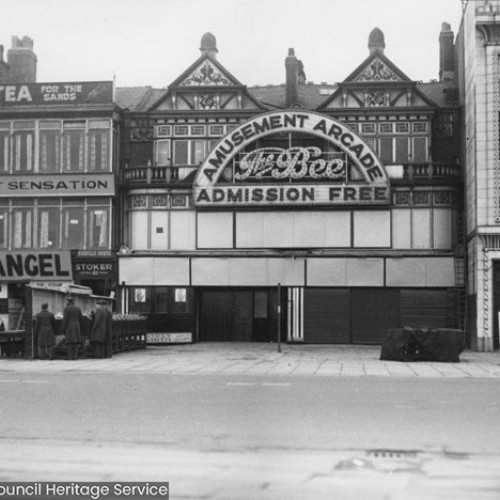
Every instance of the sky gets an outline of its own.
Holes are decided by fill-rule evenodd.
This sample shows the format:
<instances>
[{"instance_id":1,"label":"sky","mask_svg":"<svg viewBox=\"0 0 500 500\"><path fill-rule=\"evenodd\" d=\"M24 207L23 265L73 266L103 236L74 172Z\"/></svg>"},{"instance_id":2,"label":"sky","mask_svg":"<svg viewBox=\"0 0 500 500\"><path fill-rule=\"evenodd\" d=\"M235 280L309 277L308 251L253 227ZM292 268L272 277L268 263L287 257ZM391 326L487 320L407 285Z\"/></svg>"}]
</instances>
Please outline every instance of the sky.
<instances>
[{"instance_id":1,"label":"sky","mask_svg":"<svg viewBox=\"0 0 500 500\"><path fill-rule=\"evenodd\" d=\"M4 45L5 59L13 36L32 38L38 59L37 82L99 81L115 79L117 87L147 86L165 88L188 68L200 55L200 41L204 33L211 32L217 38L218 61L243 84L249 86L285 83L285 60L289 48L294 48L297 58L303 62L307 81L334 83L344 80L368 55L368 37L373 28L378 27L385 33L385 55L413 80L429 81L439 77L439 35L442 23L447 21L456 35L459 29L461 17L461 0L0 0L0 44Z\"/></svg>"}]
</instances>

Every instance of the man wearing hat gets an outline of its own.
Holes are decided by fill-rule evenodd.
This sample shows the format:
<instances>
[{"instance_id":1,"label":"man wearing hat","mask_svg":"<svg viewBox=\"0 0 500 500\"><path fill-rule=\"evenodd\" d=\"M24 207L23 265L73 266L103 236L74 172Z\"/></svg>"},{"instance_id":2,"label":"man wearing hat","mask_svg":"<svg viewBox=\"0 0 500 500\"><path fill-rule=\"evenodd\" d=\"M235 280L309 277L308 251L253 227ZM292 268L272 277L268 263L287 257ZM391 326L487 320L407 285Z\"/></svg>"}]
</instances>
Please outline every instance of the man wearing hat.
<instances>
[{"instance_id":1,"label":"man wearing hat","mask_svg":"<svg viewBox=\"0 0 500 500\"><path fill-rule=\"evenodd\" d=\"M48 304L44 302L41 306L41 311L35 315L35 334L37 338L38 351L40 359L45 359L48 357L51 361L53 358L53 354L55 335L54 337L55 325L55 317L48 309Z\"/></svg>"},{"instance_id":2,"label":"man wearing hat","mask_svg":"<svg viewBox=\"0 0 500 500\"><path fill-rule=\"evenodd\" d=\"M90 337L90 340L92 347L94 357L100 359L105 357L105 348L107 328L107 313L105 308L106 302L101 300L97 302L97 307L95 312L94 321Z\"/></svg>"},{"instance_id":3,"label":"man wearing hat","mask_svg":"<svg viewBox=\"0 0 500 500\"><path fill-rule=\"evenodd\" d=\"M81 332L82 312L80 308L76 306L74 297L70 296L67 300L67 305L63 312L62 332L65 336L65 340L67 352L67 359L72 360L76 360L78 356L78 351L81 340Z\"/></svg>"}]
</instances>

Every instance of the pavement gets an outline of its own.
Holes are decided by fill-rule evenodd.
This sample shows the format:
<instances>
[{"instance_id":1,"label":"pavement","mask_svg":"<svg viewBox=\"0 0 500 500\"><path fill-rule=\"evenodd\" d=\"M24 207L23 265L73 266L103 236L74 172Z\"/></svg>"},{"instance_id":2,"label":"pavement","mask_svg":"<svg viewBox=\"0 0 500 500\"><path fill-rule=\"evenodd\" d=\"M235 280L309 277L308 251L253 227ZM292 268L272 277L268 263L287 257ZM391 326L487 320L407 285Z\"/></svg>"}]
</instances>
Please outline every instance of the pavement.
<instances>
[{"instance_id":1,"label":"pavement","mask_svg":"<svg viewBox=\"0 0 500 500\"><path fill-rule=\"evenodd\" d=\"M460 363L430 362L400 362L380 360L380 346L282 344L280 353L276 343L229 343L203 343L154 346L150 345L146 348L117 354L108 359L80 359L73 361L58 359L51 361L14 358L0 358L0 373L18 373L87 372L193 374L289 376L374 377L459 378L500 378L500 352L478 352L466 350L460 356Z\"/></svg>"},{"instance_id":2,"label":"pavement","mask_svg":"<svg viewBox=\"0 0 500 500\"><path fill-rule=\"evenodd\" d=\"M174 449L157 442L120 442L61 438L56 439L0 437L0 481L119 481L170 481L171 500L332 500L471 500L497 500L500 496L500 455L425 452L421 450L390 450L364 449L363 443L354 443L352 449L340 450L262 449L252 452L245 450L223 451L199 451L187 449ZM276 344L252 343L198 343L185 345L149 346L144 349L117 354L108 360L82 359L74 361L58 359L52 361L0 358L0 379L16 381L15 374L24 382L40 382L37 375L56 373L150 373L184 375L239 375L238 384L245 375L276 376L272 386L280 386L280 376L352 377L463 378L500 378L500 353L463 352L458 363L380 361L380 346L314 345L283 344L279 353Z\"/></svg>"}]
</instances>

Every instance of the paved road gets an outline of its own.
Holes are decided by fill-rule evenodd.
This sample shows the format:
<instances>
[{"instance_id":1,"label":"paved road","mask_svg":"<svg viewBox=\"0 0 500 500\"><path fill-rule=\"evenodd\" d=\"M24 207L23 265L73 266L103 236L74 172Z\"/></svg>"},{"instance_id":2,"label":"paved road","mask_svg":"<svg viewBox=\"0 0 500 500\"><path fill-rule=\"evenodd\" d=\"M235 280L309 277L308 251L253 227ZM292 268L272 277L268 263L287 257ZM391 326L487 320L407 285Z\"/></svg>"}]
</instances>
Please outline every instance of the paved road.
<instances>
[{"instance_id":1,"label":"paved road","mask_svg":"<svg viewBox=\"0 0 500 500\"><path fill-rule=\"evenodd\" d=\"M0 480L48 480L171 481L172 498L239 499L332 499L402 499L500 499L500 435L498 430L500 387L495 377L378 377L368 376L266 375L207 372L152 373L143 368L104 373L101 369L126 358L117 357L97 364L101 361L53 362L23 362L32 366L57 367L52 370L7 370L0 373L1 410L0 419ZM219 360L211 366L222 365L228 360ZM91 363L99 367L89 371Z\"/></svg>"}]
</instances>

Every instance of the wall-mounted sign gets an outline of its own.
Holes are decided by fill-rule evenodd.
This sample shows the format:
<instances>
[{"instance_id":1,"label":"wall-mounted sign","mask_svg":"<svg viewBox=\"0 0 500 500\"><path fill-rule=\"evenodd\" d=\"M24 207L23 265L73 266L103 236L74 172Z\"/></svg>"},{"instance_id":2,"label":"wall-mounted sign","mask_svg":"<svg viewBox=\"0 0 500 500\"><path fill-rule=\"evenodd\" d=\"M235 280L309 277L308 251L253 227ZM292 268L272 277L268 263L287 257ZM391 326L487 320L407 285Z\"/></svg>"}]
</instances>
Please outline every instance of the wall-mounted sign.
<instances>
[{"instance_id":1,"label":"wall-mounted sign","mask_svg":"<svg viewBox=\"0 0 500 500\"><path fill-rule=\"evenodd\" d=\"M14 252L0 252L0 279L4 281L30 281L34 280L47 281L67 281L72 280L71 257L69 251L50 252L38 251L22 251Z\"/></svg>"},{"instance_id":2,"label":"wall-mounted sign","mask_svg":"<svg viewBox=\"0 0 500 500\"><path fill-rule=\"evenodd\" d=\"M88 278L97 279L116 279L117 275L117 269L116 262L88 261L84 262L78 262L74 263L74 271L75 279L90 279Z\"/></svg>"},{"instance_id":3,"label":"wall-mounted sign","mask_svg":"<svg viewBox=\"0 0 500 500\"><path fill-rule=\"evenodd\" d=\"M355 185L347 186L309 185L251 186L241 187L220 185L216 187L201 188L197 190L195 202L199 206L210 206L214 207L231 206L296 205L340 205L385 204L389 203L389 188L385 186L377 186Z\"/></svg>"},{"instance_id":4,"label":"wall-mounted sign","mask_svg":"<svg viewBox=\"0 0 500 500\"><path fill-rule=\"evenodd\" d=\"M241 125L219 141L205 160L198 172L193 189L194 202L196 206L297 205L389 204L389 182L385 169L376 155L363 139L345 125L329 117L313 112L280 111L260 115ZM302 136L309 135L322 139L325 145L324 149L316 146L291 145L288 149L268 147L245 151L246 147L261 138L284 132L294 132ZM228 177L225 173L227 168L234 168L234 175Z\"/></svg>"},{"instance_id":5,"label":"wall-mounted sign","mask_svg":"<svg viewBox=\"0 0 500 500\"><path fill-rule=\"evenodd\" d=\"M114 176L111 174L101 174L89 173L87 174L56 174L48 176L39 175L35 177L32 175L10 175L7 177L0 177L0 196L17 197L25 197L34 196L38 197L49 196L114 196L115 192L115 187Z\"/></svg>"},{"instance_id":6,"label":"wall-mounted sign","mask_svg":"<svg viewBox=\"0 0 500 500\"><path fill-rule=\"evenodd\" d=\"M254 150L246 154L240 159L235 175L237 181L243 180L247 181L265 179L275 179L279 180L294 179L314 180L325 179L346 181L346 156L338 153L329 154L322 152L319 147L293 147L286 149L274 147L268 147Z\"/></svg>"},{"instance_id":7,"label":"wall-mounted sign","mask_svg":"<svg viewBox=\"0 0 500 500\"><path fill-rule=\"evenodd\" d=\"M99 82L68 82L46 83L12 84L0 85L0 107L24 106L29 105L54 105L69 104L73 105L96 104L111 104L113 101L113 81L101 81Z\"/></svg>"}]
</instances>

